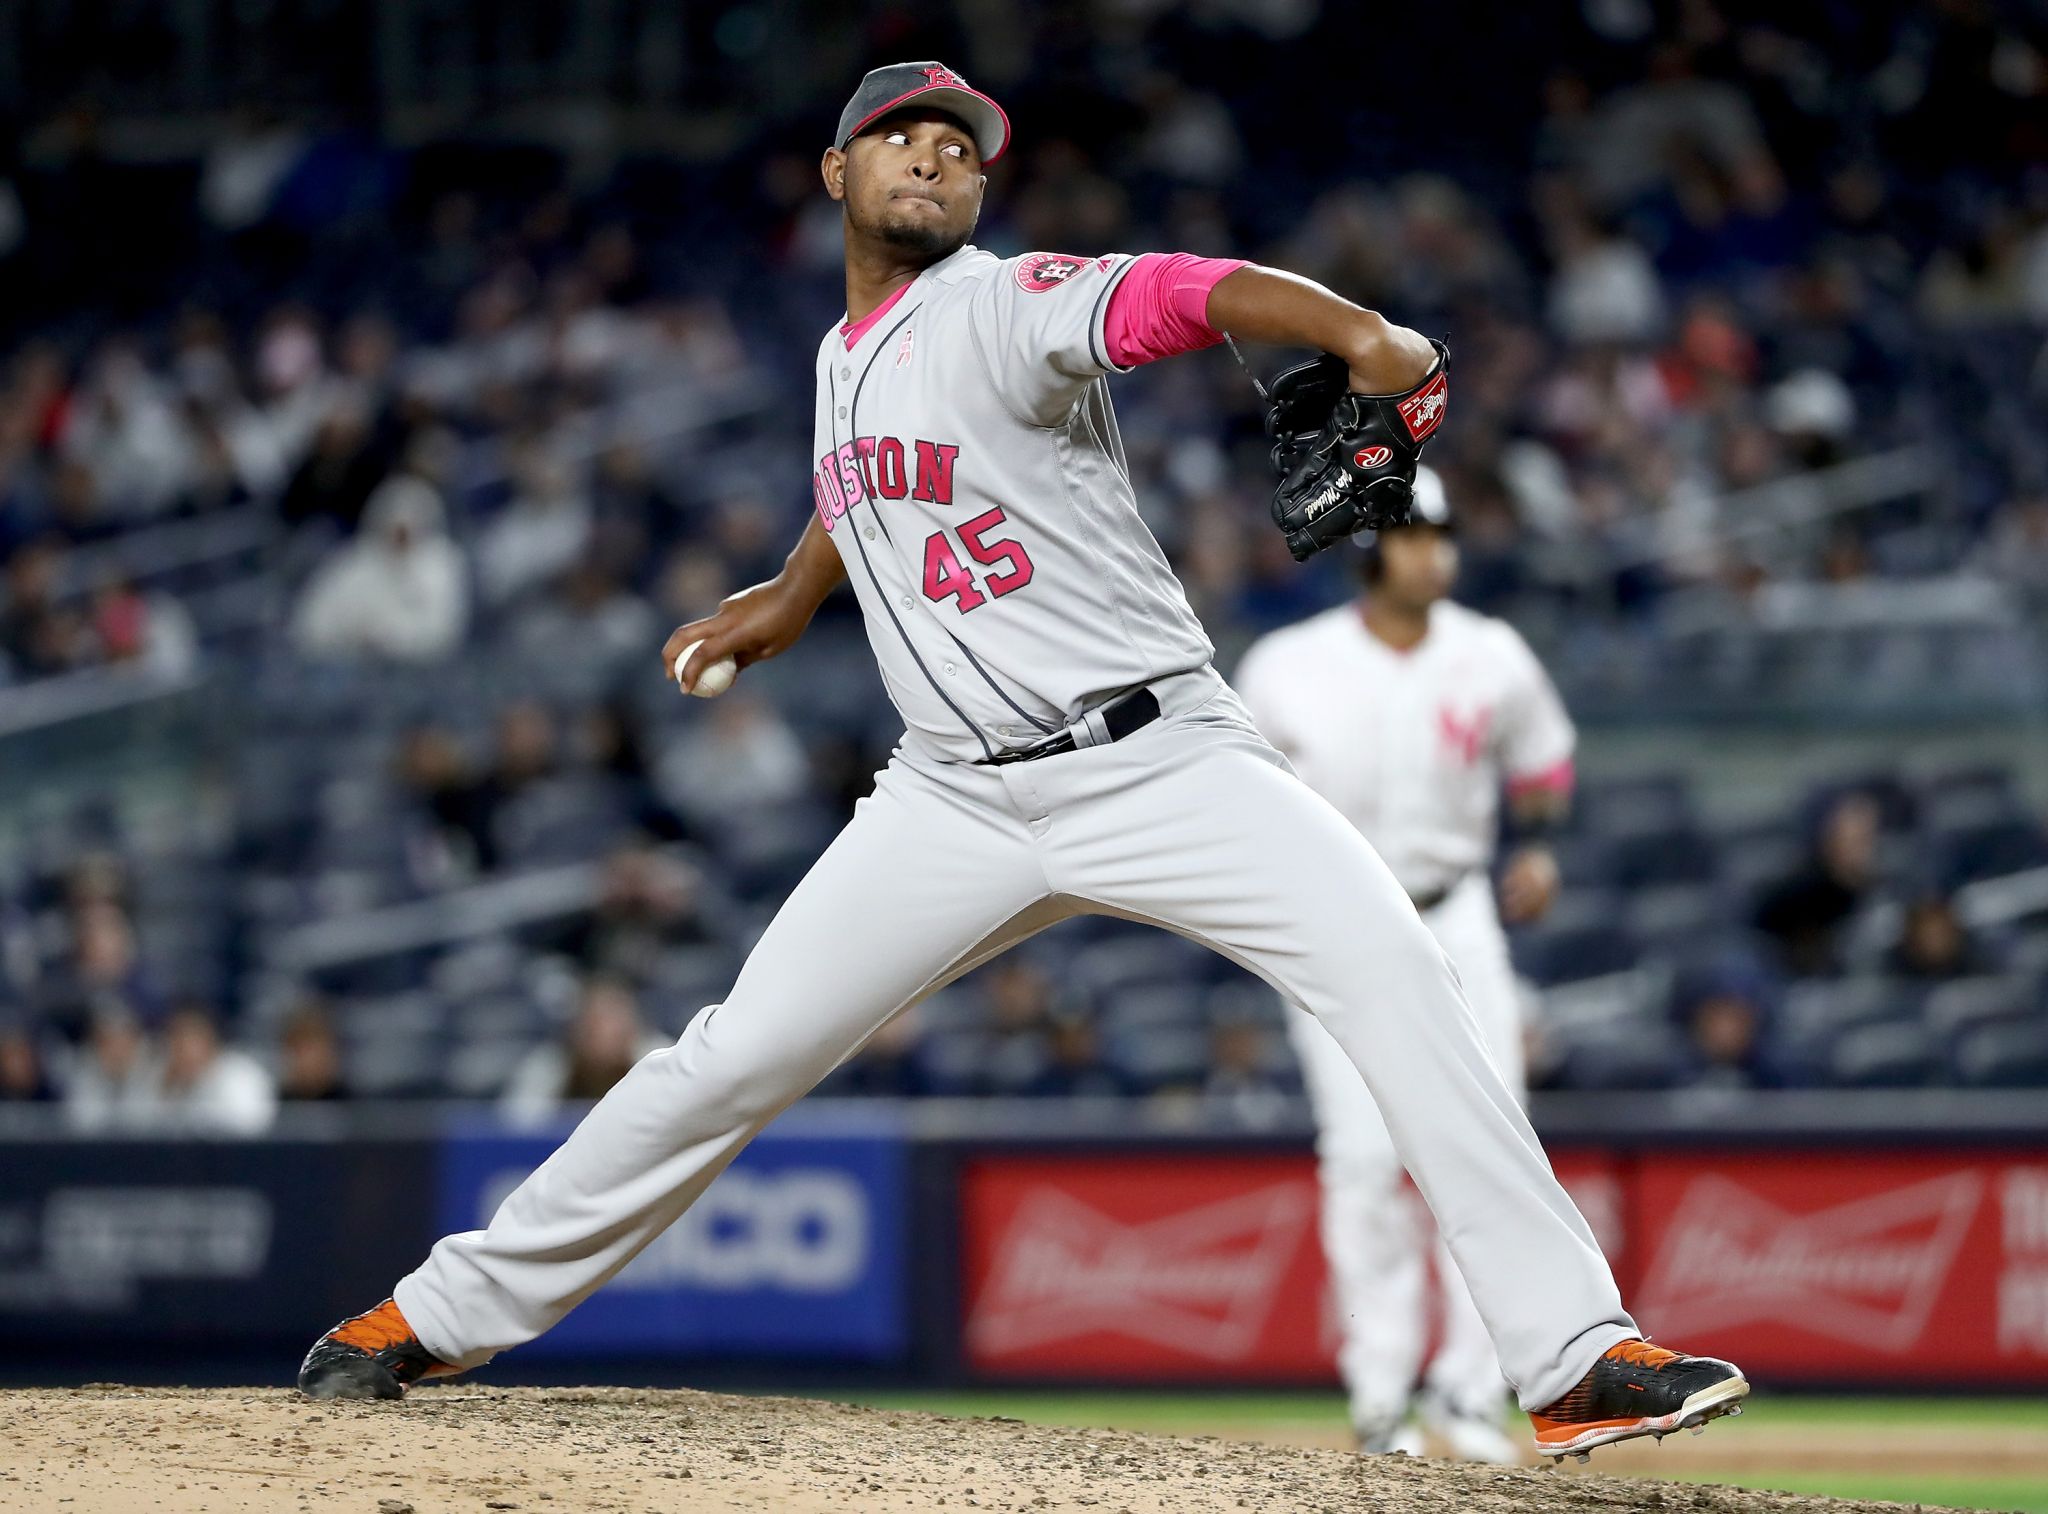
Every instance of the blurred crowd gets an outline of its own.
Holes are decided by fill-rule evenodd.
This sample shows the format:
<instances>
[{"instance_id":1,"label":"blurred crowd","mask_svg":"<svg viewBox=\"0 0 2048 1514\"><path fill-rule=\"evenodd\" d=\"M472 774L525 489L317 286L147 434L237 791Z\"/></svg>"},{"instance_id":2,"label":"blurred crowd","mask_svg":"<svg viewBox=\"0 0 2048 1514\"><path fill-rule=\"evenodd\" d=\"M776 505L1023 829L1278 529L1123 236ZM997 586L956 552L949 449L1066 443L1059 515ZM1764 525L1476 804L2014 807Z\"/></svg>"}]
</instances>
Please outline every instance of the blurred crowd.
<instances>
[{"instance_id":1,"label":"blurred crowd","mask_svg":"<svg viewBox=\"0 0 2048 1514\"><path fill-rule=\"evenodd\" d=\"M1001 7L934 24L872 5L738 100L755 34L722 22L703 37L709 106L654 149L495 129L398 143L353 113L247 109L194 135L175 167L129 154L106 103L81 94L30 123L0 175L0 700L78 675L223 689L227 826L183 851L136 851L115 821L90 815L0 873L0 1078L11 1097L60 1089L81 1122L260 1122L277 1099L413 1092L579 1097L709 992L866 783L895 731L844 604L829 605L798 668L763 668L718 703L685 710L652 663L666 630L773 571L806 520L810 352L841 311L836 210L817 190L815 158L863 56L941 55L1009 103L1020 137L994 175L979 241L999 251L1169 248L1260 257L1452 340L1456 419L1432 449L1462 519L1465 599L1521 623L1574 698L1616 685L1649 699L1723 678L1738 695L1799 664L1745 649L1701 659L1693 631L1799 629L1819 594L1967 585L1961 602L2039 628L2048 585L2048 35L2035 11L1978 0L1854 7L1617 0L1503 22L1502 45L1360 91L1352 8L1298 1ZM1258 1105L1292 1086L1263 1009L1186 963L1132 981L1200 986L1145 1026L1027 962L890 1033L842 1077L872 1091L1145 1092ZM1141 505L1224 653L1349 591L1340 553L1297 567L1263 518L1265 457L1250 385L1214 353L1119 379L1116 402ZM1958 950L1976 978L2003 966L1939 894L1865 911L1828 846L1777 891L1719 887L1712 920L1778 944L1660 985L1677 1042L1637 1079L1834 1077L1755 1047L1856 919L1859 971L1927 978L1914 964ZM1950 643L1926 616L1821 668L1876 673L1868 692L2016 686L2011 640ZM510 923L430 923L433 951L314 960L320 925L503 889ZM1551 1058L1563 1082L1614 1079L1566 1044ZM1878 488L1823 485L1859 459L1879 459ZM1458 43L1425 16L1412 46Z\"/></svg>"}]
</instances>

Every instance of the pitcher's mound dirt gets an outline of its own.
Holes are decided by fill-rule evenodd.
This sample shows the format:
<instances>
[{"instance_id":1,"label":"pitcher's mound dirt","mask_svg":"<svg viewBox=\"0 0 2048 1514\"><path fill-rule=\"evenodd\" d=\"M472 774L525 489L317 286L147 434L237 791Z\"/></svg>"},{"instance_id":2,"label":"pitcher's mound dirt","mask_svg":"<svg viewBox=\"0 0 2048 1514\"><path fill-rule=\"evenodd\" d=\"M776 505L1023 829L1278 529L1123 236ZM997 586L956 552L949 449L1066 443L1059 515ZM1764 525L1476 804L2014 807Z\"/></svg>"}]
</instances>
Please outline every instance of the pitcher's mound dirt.
<instances>
[{"instance_id":1,"label":"pitcher's mound dirt","mask_svg":"<svg viewBox=\"0 0 2048 1514\"><path fill-rule=\"evenodd\" d=\"M415 1391L404 1404L312 1404L285 1390L165 1390L117 1388L0 1392L0 1509L56 1514L467 1514L518 1509L523 1514L645 1514L734 1510L845 1511L1088 1510L1149 1514L1233 1511L1450 1514L1454 1511L1656 1511L1660 1514L1738 1514L1790 1510L1858 1514L1903 1507L1530 1470L1505 1470L1222 1441L1029 1426L1010 1420L961 1420L824 1403L669 1391L481 1389L458 1384Z\"/></svg>"}]
</instances>

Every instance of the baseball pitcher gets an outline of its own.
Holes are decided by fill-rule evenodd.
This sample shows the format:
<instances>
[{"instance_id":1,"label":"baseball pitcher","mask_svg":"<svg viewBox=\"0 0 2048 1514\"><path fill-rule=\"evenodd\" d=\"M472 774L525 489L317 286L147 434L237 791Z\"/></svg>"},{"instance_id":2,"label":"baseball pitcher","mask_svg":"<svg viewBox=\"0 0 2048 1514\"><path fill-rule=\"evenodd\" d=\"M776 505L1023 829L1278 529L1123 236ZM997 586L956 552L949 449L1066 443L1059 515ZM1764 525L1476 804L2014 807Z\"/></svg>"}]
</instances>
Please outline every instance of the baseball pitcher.
<instances>
[{"instance_id":1,"label":"baseball pitcher","mask_svg":"<svg viewBox=\"0 0 2048 1514\"><path fill-rule=\"evenodd\" d=\"M1288 442L1273 514L1298 556L1405 515L1419 450L1444 417L1445 350L1301 278L1235 261L1155 254L994 256L968 243L1010 125L998 105L938 62L875 69L849 100L821 166L824 191L844 208L846 320L825 334L817 356L812 519L781 573L675 633L661 655L686 687L729 657L742 668L790 648L834 586L849 580L906 734L874 788L764 932L724 1001L700 1010L674 1046L644 1058L479 1231L446 1236L386 1303L322 1336L301 1367L300 1386L314 1396L395 1396L427 1373L467 1370L551 1327L680 1215L755 1134L905 1007L1033 933L1075 913L1111 913L1173 929L1241 963L1320 1019L1354 1064L1439 1224L1544 1449L1559 1455L1732 1412L1749 1388L1733 1366L1645 1345L1584 1222L1555 1180L1441 950L1400 885L1353 826L1295 776L1211 666L1211 646L1136 508L1108 392L1110 374L1236 336L1325 349L1347 377L1320 428Z\"/></svg>"},{"instance_id":2,"label":"baseball pitcher","mask_svg":"<svg viewBox=\"0 0 2048 1514\"><path fill-rule=\"evenodd\" d=\"M1534 837L1560 817L1570 792L1575 732L1547 676L1514 628L1446 600L1457 566L1453 517L1440 477L1426 466L1418 469L1408 524L1384 529L1360 559L1365 591L1359 599L1259 639L1239 666L1235 683L1259 725L1301 775L1371 842L1451 960L1494 1065L1518 1095L1524 1084L1516 989L1491 879L1498 799L1503 786L1523 832ZM1521 1459L1501 1429L1501 1369L1481 1318L1440 1237L1436 1242L1441 1326L1438 1348L1424 1372L1428 1222L1411 1201L1391 1138L1351 1062L1314 1017L1290 1007L1289 1026L1317 1121L1323 1233L1343 1329L1339 1358L1362 1451L1420 1450L1429 1431L1459 1457L1504 1463ZM1511 856L1502 876L1501 910L1517 922L1541 915L1555 896L1558 870L1546 847L1532 843Z\"/></svg>"}]
</instances>

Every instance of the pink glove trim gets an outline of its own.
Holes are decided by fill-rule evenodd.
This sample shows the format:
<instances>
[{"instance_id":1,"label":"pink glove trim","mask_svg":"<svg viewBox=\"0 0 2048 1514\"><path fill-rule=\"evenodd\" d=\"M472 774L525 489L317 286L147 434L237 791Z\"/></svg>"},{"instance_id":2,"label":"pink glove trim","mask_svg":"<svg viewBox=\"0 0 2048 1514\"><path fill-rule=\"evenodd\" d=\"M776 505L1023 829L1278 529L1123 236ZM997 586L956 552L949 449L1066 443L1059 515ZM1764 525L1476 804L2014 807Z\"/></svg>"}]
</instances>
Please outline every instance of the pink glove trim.
<instances>
[{"instance_id":1,"label":"pink glove trim","mask_svg":"<svg viewBox=\"0 0 2048 1514\"><path fill-rule=\"evenodd\" d=\"M1104 319L1105 347L1112 362L1120 369L1213 345L1222 340L1222 334L1207 322L1207 303L1212 290L1225 276L1247 265L1244 260L1204 258L1182 253L1150 253L1139 256L1111 295Z\"/></svg>"}]
</instances>

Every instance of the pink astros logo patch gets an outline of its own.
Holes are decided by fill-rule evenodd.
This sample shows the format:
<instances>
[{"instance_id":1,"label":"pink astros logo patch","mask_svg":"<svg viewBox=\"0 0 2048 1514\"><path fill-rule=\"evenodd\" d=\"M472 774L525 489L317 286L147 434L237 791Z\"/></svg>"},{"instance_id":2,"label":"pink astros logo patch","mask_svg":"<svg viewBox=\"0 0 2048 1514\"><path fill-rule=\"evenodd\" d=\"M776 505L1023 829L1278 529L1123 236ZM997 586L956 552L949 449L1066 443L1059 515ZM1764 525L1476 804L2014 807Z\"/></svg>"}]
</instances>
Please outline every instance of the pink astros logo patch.
<instances>
[{"instance_id":1,"label":"pink astros logo patch","mask_svg":"<svg viewBox=\"0 0 2048 1514\"><path fill-rule=\"evenodd\" d=\"M1034 253L1020 260L1015 269L1015 277L1019 287L1028 292L1044 292L1066 282L1086 266L1085 260L1052 253Z\"/></svg>"}]
</instances>

